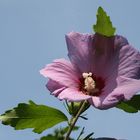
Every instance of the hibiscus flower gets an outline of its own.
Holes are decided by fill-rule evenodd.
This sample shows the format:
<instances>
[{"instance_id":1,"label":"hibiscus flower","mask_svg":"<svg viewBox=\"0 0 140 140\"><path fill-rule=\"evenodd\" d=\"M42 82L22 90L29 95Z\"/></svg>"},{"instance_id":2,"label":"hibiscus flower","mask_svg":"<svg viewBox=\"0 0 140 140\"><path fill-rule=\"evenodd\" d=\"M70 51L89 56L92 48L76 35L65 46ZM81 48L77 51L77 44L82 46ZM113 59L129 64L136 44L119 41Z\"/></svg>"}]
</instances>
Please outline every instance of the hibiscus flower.
<instances>
[{"instance_id":1,"label":"hibiscus flower","mask_svg":"<svg viewBox=\"0 0 140 140\"><path fill-rule=\"evenodd\" d=\"M115 106L118 102L126 100L130 100L136 93L140 91L140 53L136 49L132 47L124 37L118 35L111 37L106 37L99 34L83 34L75 32L71 32L66 35L66 41L68 49L68 56L70 61L64 59L60 59L54 60L54 62L48 65L40 71L42 75L49 78L47 85L46 85L51 94L55 96L61 100L66 100L72 102L77 102L81 101L86 100L92 105L97 108L102 109L107 109Z\"/></svg>"}]
</instances>

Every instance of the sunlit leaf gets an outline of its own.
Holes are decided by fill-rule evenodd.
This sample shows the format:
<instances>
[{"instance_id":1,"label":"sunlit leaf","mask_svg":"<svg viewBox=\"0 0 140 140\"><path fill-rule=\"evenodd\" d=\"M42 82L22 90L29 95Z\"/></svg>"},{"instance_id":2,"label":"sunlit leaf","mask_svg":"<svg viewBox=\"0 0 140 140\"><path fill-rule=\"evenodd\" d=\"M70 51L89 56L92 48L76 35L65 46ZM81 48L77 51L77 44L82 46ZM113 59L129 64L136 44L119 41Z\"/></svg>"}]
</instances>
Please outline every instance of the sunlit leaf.
<instances>
[{"instance_id":1,"label":"sunlit leaf","mask_svg":"<svg viewBox=\"0 0 140 140\"><path fill-rule=\"evenodd\" d=\"M93 25L93 29L95 33L98 33L105 36L109 37L114 36L114 35L116 28L114 27L113 26L111 21L110 18L103 9L102 7L99 7L97 13L97 21L95 25Z\"/></svg>"},{"instance_id":2,"label":"sunlit leaf","mask_svg":"<svg viewBox=\"0 0 140 140\"><path fill-rule=\"evenodd\" d=\"M1 114L0 119L4 125L9 125L13 127L17 130L19 130L29 128L33 128L33 131L37 133L40 133L47 129L52 127L57 124L61 122L66 121L68 120L66 116L59 110L48 106L42 105L38 105L31 101L30 100L29 104L23 103L17 104L19 105L11 110L4 112L6 113L2 115Z\"/></svg>"}]
</instances>

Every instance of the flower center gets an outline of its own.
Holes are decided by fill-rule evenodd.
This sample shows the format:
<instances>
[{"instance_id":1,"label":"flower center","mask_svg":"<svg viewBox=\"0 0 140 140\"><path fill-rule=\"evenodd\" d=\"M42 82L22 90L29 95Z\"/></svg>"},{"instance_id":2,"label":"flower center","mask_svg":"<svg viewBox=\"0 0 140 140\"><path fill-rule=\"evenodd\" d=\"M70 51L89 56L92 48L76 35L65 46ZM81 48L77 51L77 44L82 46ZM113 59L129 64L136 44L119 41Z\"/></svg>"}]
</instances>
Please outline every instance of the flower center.
<instances>
[{"instance_id":1,"label":"flower center","mask_svg":"<svg viewBox=\"0 0 140 140\"><path fill-rule=\"evenodd\" d=\"M92 73L90 72L88 73L83 73L82 75L84 79L84 89L88 92L90 93L91 92L95 89L95 82L92 77Z\"/></svg>"},{"instance_id":2,"label":"flower center","mask_svg":"<svg viewBox=\"0 0 140 140\"><path fill-rule=\"evenodd\" d=\"M83 84L81 86L81 90L87 95L95 96L99 96L102 92L102 88L103 89L105 85L105 81L100 77L97 77L90 72L88 73L82 73L82 76L83 80L81 79L83 82L82 81Z\"/></svg>"}]
</instances>

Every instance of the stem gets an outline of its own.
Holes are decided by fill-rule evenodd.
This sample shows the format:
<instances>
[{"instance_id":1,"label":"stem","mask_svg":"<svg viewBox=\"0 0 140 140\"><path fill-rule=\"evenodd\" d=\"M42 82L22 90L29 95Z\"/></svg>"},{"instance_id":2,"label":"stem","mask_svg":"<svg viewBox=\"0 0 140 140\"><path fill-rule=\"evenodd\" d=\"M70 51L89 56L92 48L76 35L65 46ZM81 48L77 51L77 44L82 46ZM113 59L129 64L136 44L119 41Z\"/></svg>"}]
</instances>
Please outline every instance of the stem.
<instances>
[{"instance_id":1,"label":"stem","mask_svg":"<svg viewBox=\"0 0 140 140\"><path fill-rule=\"evenodd\" d=\"M81 107L80 105L79 110L75 116L73 117L72 118L70 122L70 125L66 136L64 140L69 140L69 137L76 123L84 108L86 103L86 102L85 100L82 104L81 102Z\"/></svg>"}]
</instances>

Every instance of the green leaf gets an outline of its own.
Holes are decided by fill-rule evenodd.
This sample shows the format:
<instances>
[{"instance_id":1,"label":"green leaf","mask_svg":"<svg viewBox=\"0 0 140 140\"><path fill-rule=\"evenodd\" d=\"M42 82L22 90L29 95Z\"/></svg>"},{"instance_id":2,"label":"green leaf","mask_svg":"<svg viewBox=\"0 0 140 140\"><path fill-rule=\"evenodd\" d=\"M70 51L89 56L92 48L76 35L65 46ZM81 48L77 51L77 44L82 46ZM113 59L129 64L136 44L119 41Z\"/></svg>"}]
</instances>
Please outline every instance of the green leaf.
<instances>
[{"instance_id":1,"label":"green leaf","mask_svg":"<svg viewBox=\"0 0 140 140\"><path fill-rule=\"evenodd\" d=\"M19 105L11 110L6 111L5 114L1 115L0 118L0 119L4 125L9 125L13 127L17 130L19 130L29 128L33 128L33 131L37 133L41 133L45 130L52 127L57 124L61 122L66 121L68 120L66 116L60 111L59 110L48 106L42 105L38 105L31 101L29 101L29 104L23 103L17 104Z\"/></svg>"},{"instance_id":2,"label":"green leaf","mask_svg":"<svg viewBox=\"0 0 140 140\"><path fill-rule=\"evenodd\" d=\"M91 140L92 138L91 137L94 133L93 132L89 134L82 140Z\"/></svg>"},{"instance_id":3,"label":"green leaf","mask_svg":"<svg viewBox=\"0 0 140 140\"><path fill-rule=\"evenodd\" d=\"M62 129L60 129L62 134L64 134L62 135L66 134L69 128L69 126L66 127ZM76 131L81 127L77 126L74 126L73 130L71 131Z\"/></svg>"},{"instance_id":4,"label":"green leaf","mask_svg":"<svg viewBox=\"0 0 140 140\"><path fill-rule=\"evenodd\" d=\"M41 140L57 140L57 137L56 137L52 135L47 135L49 136L45 136L40 139Z\"/></svg>"},{"instance_id":5,"label":"green leaf","mask_svg":"<svg viewBox=\"0 0 140 140\"><path fill-rule=\"evenodd\" d=\"M137 113L140 109L140 95L136 95L132 97L134 98L130 99L132 100L120 102L116 107L123 110L124 111L130 113Z\"/></svg>"},{"instance_id":6,"label":"green leaf","mask_svg":"<svg viewBox=\"0 0 140 140\"><path fill-rule=\"evenodd\" d=\"M84 133L85 127L83 127L77 139L75 140L92 140L94 139L90 137L94 134L93 132L89 134L84 138L81 138Z\"/></svg>"},{"instance_id":7,"label":"green leaf","mask_svg":"<svg viewBox=\"0 0 140 140\"><path fill-rule=\"evenodd\" d=\"M83 102L74 102L68 103L66 100L66 106L65 107L69 113L70 115L75 116L76 116L77 112L78 112L80 107L82 103ZM87 110L90 106L91 105L87 102L86 102L81 114ZM80 117L86 119L82 116L80 116ZM64 103L64 105L65 105L65 104Z\"/></svg>"},{"instance_id":8,"label":"green leaf","mask_svg":"<svg viewBox=\"0 0 140 140\"><path fill-rule=\"evenodd\" d=\"M40 137L42 138L39 140L64 140L65 135L67 132L67 128L69 127L65 127L63 128L55 129L53 133L52 134L48 134L47 136ZM78 130L79 127L75 126L75 130ZM75 139L69 138L69 140L73 140Z\"/></svg>"},{"instance_id":9,"label":"green leaf","mask_svg":"<svg viewBox=\"0 0 140 140\"><path fill-rule=\"evenodd\" d=\"M116 28L114 27L113 26L111 21L110 18L103 9L104 8L100 7L98 9L97 16L97 20L96 25L93 25L93 31L94 29L95 33L98 33L105 36L109 37L114 36L114 35Z\"/></svg>"},{"instance_id":10,"label":"green leaf","mask_svg":"<svg viewBox=\"0 0 140 140\"><path fill-rule=\"evenodd\" d=\"M84 133L85 127L83 127L79 135L76 140L80 140L81 137Z\"/></svg>"},{"instance_id":11,"label":"green leaf","mask_svg":"<svg viewBox=\"0 0 140 140\"><path fill-rule=\"evenodd\" d=\"M48 134L50 135L46 136L45 136L40 139L41 140L64 140L64 135L63 137L59 137ZM73 140L75 139L69 138L69 140Z\"/></svg>"}]
</instances>

